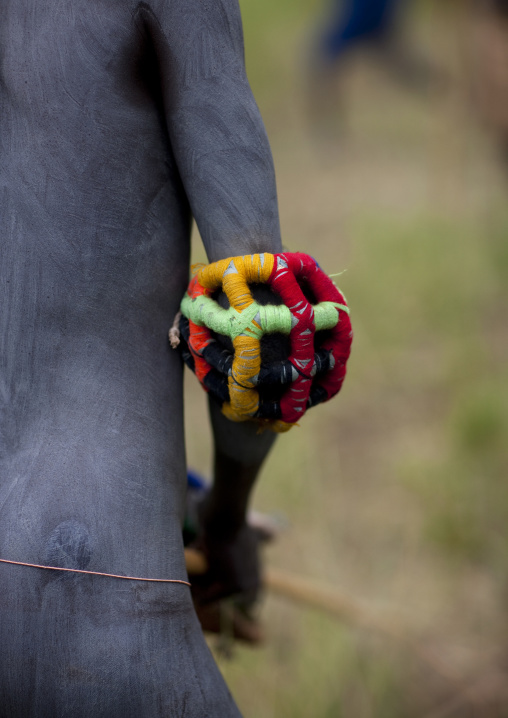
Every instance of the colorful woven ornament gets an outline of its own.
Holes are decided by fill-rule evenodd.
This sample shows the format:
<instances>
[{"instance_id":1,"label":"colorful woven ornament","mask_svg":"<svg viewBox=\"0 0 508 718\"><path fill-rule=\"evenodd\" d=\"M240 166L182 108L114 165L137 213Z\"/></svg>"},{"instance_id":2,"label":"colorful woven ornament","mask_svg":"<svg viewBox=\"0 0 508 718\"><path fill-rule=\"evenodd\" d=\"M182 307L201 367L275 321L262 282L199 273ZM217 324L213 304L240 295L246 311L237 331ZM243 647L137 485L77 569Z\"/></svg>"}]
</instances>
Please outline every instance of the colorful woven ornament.
<instances>
[{"instance_id":1,"label":"colorful woven ornament","mask_svg":"<svg viewBox=\"0 0 508 718\"><path fill-rule=\"evenodd\" d=\"M225 259L201 268L191 281L181 304L178 327L182 343L182 356L207 391L221 403L223 413L233 421L257 420L275 431L286 431L301 419L306 409L329 399L339 391L345 376L352 338L349 310L341 292L310 256L300 253L283 253L274 255L266 253ZM282 344L288 345L288 355L280 357L280 341L276 359L264 356L270 335L282 335ZM269 285L271 297L259 297L258 285ZM226 308L217 302L222 289L230 306Z\"/></svg>"}]
</instances>

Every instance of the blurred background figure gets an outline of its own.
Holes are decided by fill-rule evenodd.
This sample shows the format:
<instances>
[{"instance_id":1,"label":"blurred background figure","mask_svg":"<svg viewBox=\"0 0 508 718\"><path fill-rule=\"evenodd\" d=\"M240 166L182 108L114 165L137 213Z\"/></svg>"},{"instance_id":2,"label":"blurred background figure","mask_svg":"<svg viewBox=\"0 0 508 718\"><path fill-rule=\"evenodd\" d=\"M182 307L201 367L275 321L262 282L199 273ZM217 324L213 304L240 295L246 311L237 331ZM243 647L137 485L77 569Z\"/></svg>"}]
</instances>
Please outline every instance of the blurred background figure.
<instances>
[{"instance_id":1,"label":"blurred background figure","mask_svg":"<svg viewBox=\"0 0 508 718\"><path fill-rule=\"evenodd\" d=\"M356 43L364 41L381 44L387 41L391 33L397 8L400 4L400 0L334 0L329 24L325 29L321 39L321 53L324 61L333 62L337 60L343 52Z\"/></svg>"},{"instance_id":2,"label":"blurred background figure","mask_svg":"<svg viewBox=\"0 0 508 718\"><path fill-rule=\"evenodd\" d=\"M474 36L474 59L473 86L475 103L482 119L497 137L501 147L502 158L508 171L508 0L485 0L476 3L472 27Z\"/></svg>"},{"instance_id":3,"label":"blurred background figure","mask_svg":"<svg viewBox=\"0 0 508 718\"><path fill-rule=\"evenodd\" d=\"M337 123L340 127L344 107L341 77L347 56L358 50L363 51L367 50L376 52L376 58L397 82L411 89L426 90L437 77L437 73L428 60L419 54L406 35L407 24L400 22L400 17L410 4L405 0L331 0L328 11L313 44L310 78L309 98L311 122L315 131L324 132L324 138L334 136L337 132ZM335 116L338 109L339 119Z\"/></svg>"}]
</instances>

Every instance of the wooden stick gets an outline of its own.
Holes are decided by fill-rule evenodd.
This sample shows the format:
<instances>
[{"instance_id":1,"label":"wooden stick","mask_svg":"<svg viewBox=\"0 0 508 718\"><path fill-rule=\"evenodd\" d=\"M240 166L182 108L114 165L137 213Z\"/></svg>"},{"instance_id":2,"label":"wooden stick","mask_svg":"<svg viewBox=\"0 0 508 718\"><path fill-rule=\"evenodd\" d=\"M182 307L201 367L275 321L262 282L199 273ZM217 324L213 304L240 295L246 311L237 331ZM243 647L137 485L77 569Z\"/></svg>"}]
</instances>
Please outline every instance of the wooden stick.
<instances>
[{"instance_id":1,"label":"wooden stick","mask_svg":"<svg viewBox=\"0 0 508 718\"><path fill-rule=\"evenodd\" d=\"M267 569L263 581L265 587L272 592L297 602L307 607L311 607L326 612L342 621L382 634L403 645L448 682L460 685L464 679L456 669L437 655L437 651L432 651L423 646L420 638L412 634L397 615L385 613L378 613L355 598L344 593L333 587L315 582L278 569ZM207 571L207 560L201 552L187 548L185 552L186 567L189 575L201 575Z\"/></svg>"},{"instance_id":2,"label":"wooden stick","mask_svg":"<svg viewBox=\"0 0 508 718\"><path fill-rule=\"evenodd\" d=\"M426 718L447 718L465 705L481 706L488 698L506 698L508 694L507 674L492 666L479 680L471 680L439 656L436 647L432 650L424 645L422 639L412 631L395 614L377 613L354 597L349 596L333 587L302 578L293 574L275 569L267 569L264 576L264 586L272 592L297 602L305 606L322 610L341 620L378 633L396 641L453 686L451 698L432 712ZM185 557L187 570L190 576L207 572L207 561L203 554L193 549L185 549Z\"/></svg>"},{"instance_id":3,"label":"wooden stick","mask_svg":"<svg viewBox=\"0 0 508 718\"><path fill-rule=\"evenodd\" d=\"M369 628L379 629L393 637L399 637L400 631L396 622L384 620L381 624L378 618L374 618L372 610L362 606L358 600L345 594L330 586L320 585L313 581L299 577L293 574L275 569L267 569L264 574L263 583L266 588L279 595L292 599L304 605L313 607L327 612L338 618ZM205 556L195 549L187 548L185 552L186 567L189 575L201 575L207 572L207 562Z\"/></svg>"},{"instance_id":4,"label":"wooden stick","mask_svg":"<svg viewBox=\"0 0 508 718\"><path fill-rule=\"evenodd\" d=\"M184 551L186 568L189 576L196 575L202 575L208 571L207 561L203 553L191 548L185 548Z\"/></svg>"}]
</instances>

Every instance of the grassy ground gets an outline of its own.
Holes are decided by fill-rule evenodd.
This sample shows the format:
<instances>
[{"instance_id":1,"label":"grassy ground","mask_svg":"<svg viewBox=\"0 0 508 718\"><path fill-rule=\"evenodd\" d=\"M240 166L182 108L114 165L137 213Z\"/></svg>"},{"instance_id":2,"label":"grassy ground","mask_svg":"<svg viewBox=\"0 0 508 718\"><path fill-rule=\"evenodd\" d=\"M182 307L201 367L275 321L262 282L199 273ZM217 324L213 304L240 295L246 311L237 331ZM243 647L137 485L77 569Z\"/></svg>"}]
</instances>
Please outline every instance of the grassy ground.
<instances>
[{"instance_id":1,"label":"grassy ground","mask_svg":"<svg viewBox=\"0 0 508 718\"><path fill-rule=\"evenodd\" d=\"M330 273L348 270L336 280L350 301L355 338L349 373L340 398L309 413L300 426L281 438L267 464L255 495L255 507L285 515L290 528L266 554L267 563L334 586L374 610L389 609L431 659L424 660L409 646L268 594L261 610L268 641L260 650L238 648L233 661L217 659L246 718L400 718L451 716L508 716L506 661L508 578L508 448L508 188L497 160L496 145L478 125L467 91L467 58L463 52L466 27L457 15L461 4L426 3L407 19L407 32L446 74L443 87L411 93L370 58L353 58L344 71L340 105L327 120L327 142L310 129L306 108L304 48L320 9L316 0L242 0L249 75L269 132L278 179L283 240L288 249L311 252ZM202 395L194 379L187 376L189 464L207 473L211 459Z\"/></svg>"}]
</instances>

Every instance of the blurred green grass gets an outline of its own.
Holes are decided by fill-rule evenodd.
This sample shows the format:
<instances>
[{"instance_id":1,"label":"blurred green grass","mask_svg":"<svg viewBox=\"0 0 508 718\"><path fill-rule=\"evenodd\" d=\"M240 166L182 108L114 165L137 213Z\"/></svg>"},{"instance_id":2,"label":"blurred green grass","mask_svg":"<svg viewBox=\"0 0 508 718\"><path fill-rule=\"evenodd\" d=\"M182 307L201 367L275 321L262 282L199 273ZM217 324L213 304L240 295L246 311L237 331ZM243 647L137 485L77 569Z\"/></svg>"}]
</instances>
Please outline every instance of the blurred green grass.
<instances>
[{"instance_id":1,"label":"blurred green grass","mask_svg":"<svg viewBox=\"0 0 508 718\"><path fill-rule=\"evenodd\" d=\"M290 527L266 554L268 564L325 582L377 609L389 605L462 676L479 676L485 668L485 655L506 652L508 579L508 320L508 188L497 160L495 143L479 125L468 98L458 17L462 4L419 3L407 21L408 30L449 77L449 88L441 93L417 94L400 87L370 61L359 58L348 70L343 92L348 115L337 109L337 137L324 147L312 136L306 115L305 52L322 8L316 0L242 0L248 73L269 132L278 180L283 241L290 250L310 251L331 274L348 270L336 279L350 301L355 338L348 376L339 398L308 413L301 425L279 439L256 490L255 507L284 514ZM261 610L268 640L262 649L237 648L233 662L216 657L245 718L410 718L427 715L453 695L454 685L422 664L410 649L269 594ZM189 464L209 474L210 444L202 394L193 377L186 376L186 420ZM483 703L458 705L452 716L508 716L508 705L488 694ZM203 260L202 250L196 242L194 260Z\"/></svg>"}]
</instances>

